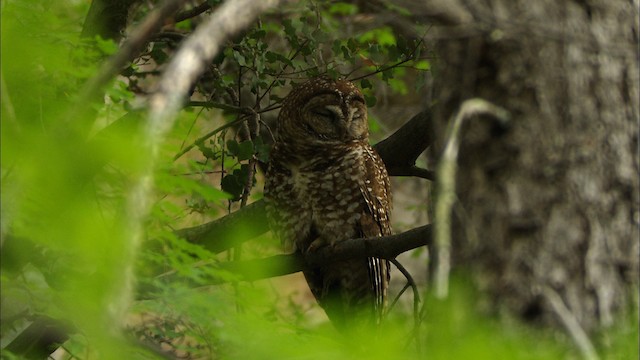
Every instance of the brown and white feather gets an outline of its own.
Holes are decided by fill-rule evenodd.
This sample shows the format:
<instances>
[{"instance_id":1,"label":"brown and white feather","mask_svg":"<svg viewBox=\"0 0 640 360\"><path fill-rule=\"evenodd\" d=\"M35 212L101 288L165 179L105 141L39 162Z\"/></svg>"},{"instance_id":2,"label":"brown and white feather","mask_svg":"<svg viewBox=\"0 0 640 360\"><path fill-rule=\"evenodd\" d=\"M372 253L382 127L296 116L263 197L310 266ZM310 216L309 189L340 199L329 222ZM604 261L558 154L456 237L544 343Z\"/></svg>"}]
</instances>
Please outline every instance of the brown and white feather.
<instances>
[{"instance_id":1,"label":"brown and white feather","mask_svg":"<svg viewBox=\"0 0 640 360\"><path fill-rule=\"evenodd\" d=\"M362 93L349 81L316 78L295 88L284 101L278 120L276 143L272 150L265 188L268 216L272 227L287 249L305 252L321 246L330 245L353 238L380 236L391 234L390 220L391 195L388 175L381 158L369 144L367 112ZM384 313L389 279L389 262L383 259L369 258L335 262L304 271L305 276L312 292L329 317L339 328L353 318L368 317L379 321Z\"/></svg>"}]
</instances>

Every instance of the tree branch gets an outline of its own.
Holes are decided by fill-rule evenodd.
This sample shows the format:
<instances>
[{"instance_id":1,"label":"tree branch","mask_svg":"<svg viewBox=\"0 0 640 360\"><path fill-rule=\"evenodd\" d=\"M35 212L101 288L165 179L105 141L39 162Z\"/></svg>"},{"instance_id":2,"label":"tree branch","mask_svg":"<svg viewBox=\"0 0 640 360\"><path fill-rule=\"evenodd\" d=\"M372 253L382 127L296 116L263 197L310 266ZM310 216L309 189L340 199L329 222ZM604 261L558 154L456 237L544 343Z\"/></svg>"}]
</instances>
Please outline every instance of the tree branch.
<instances>
[{"instance_id":1,"label":"tree branch","mask_svg":"<svg viewBox=\"0 0 640 360\"><path fill-rule=\"evenodd\" d=\"M380 237L354 239L337 243L334 247L327 246L306 254L295 253L271 256L266 258L249 260L227 262L215 265L218 270L231 273L237 280L248 281L253 281L295 273L309 267L356 258L378 257L392 260L401 253L423 246L430 246L432 242L432 225L425 225L400 234ZM216 285L230 281L228 275L210 280L207 285ZM159 278L170 281L175 281L176 272L162 274ZM141 289L141 294L144 298L150 289Z\"/></svg>"},{"instance_id":2,"label":"tree branch","mask_svg":"<svg viewBox=\"0 0 640 360\"><path fill-rule=\"evenodd\" d=\"M86 38L92 38L98 35L105 39L112 39L117 43L121 36L121 32L126 26L129 9L137 0L92 0L81 33L81 37Z\"/></svg>"},{"instance_id":3,"label":"tree branch","mask_svg":"<svg viewBox=\"0 0 640 360\"><path fill-rule=\"evenodd\" d=\"M413 302L414 327L412 340L415 340L416 348L418 355L421 355L420 316L420 312L419 310L421 301L418 289L416 284L413 278L407 269L400 263L395 259L390 260L397 268L406 278L407 282L401 293L408 287L412 287L413 297L414 297ZM397 302L401 294L400 293L396 299Z\"/></svg>"},{"instance_id":4,"label":"tree branch","mask_svg":"<svg viewBox=\"0 0 640 360\"><path fill-rule=\"evenodd\" d=\"M419 155L427 149L434 141L434 134L430 109L426 109L412 117L409 121L389 137L374 146L377 151L381 156L390 175L395 176L405 176L402 170L399 174L394 172L397 169L406 169L414 167L415 162Z\"/></svg>"},{"instance_id":5,"label":"tree branch","mask_svg":"<svg viewBox=\"0 0 640 360\"><path fill-rule=\"evenodd\" d=\"M175 22L177 23L197 16L210 9L212 7L211 6L207 0L199 5L188 10L186 10L178 14L174 17Z\"/></svg>"},{"instance_id":6,"label":"tree branch","mask_svg":"<svg viewBox=\"0 0 640 360\"><path fill-rule=\"evenodd\" d=\"M432 181L436 181L436 176L435 172L427 169L422 168L415 166L410 166L408 167L401 167L387 168L388 173L394 176L409 176L421 178L426 179Z\"/></svg>"},{"instance_id":7,"label":"tree branch","mask_svg":"<svg viewBox=\"0 0 640 360\"><path fill-rule=\"evenodd\" d=\"M89 100L93 99L103 86L108 82L130 61L136 57L147 43L149 39L159 32L166 19L171 17L183 4L187 0L166 0L158 8L153 10L133 32L118 52L102 65L96 76L90 79L85 85L80 96L79 104L86 104Z\"/></svg>"},{"instance_id":8,"label":"tree branch","mask_svg":"<svg viewBox=\"0 0 640 360\"><path fill-rule=\"evenodd\" d=\"M191 243L198 244L210 251L217 253L224 251L240 243L244 242L260 235L268 231L268 226L264 201L261 200L250 204L226 216L214 221L197 226L183 229L176 231L176 235L183 238Z\"/></svg>"},{"instance_id":9,"label":"tree branch","mask_svg":"<svg viewBox=\"0 0 640 360\"><path fill-rule=\"evenodd\" d=\"M201 225L176 231L176 234L190 242L200 245L216 253L224 251L238 244L260 235L268 230L264 201L259 200L220 219ZM411 118L408 122L393 134L374 146L382 158L391 176L415 176L432 180L435 176L430 170L417 168L414 164L416 159L423 151L433 143L433 133L431 129L431 114L429 110L424 110Z\"/></svg>"}]
</instances>

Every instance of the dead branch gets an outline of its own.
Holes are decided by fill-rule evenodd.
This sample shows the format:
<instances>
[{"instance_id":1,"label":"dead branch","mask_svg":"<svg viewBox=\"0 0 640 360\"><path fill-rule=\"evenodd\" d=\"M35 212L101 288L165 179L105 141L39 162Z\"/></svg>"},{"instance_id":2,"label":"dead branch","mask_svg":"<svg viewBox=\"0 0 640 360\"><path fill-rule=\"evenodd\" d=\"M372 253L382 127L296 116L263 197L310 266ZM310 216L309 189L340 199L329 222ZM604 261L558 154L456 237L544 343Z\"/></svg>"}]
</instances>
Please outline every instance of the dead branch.
<instances>
[{"instance_id":1,"label":"dead branch","mask_svg":"<svg viewBox=\"0 0 640 360\"><path fill-rule=\"evenodd\" d=\"M395 303L407 288L411 287L413 294L413 313L414 319L413 336L409 337L409 341L406 346L408 346L411 340L415 340L416 348L418 355L421 355L421 351L420 320L420 307L421 301L417 285L409 271L396 259L392 259L391 261L396 267L406 278L407 282L400 293L394 301L394 305Z\"/></svg>"},{"instance_id":2,"label":"dead branch","mask_svg":"<svg viewBox=\"0 0 640 360\"><path fill-rule=\"evenodd\" d=\"M457 156L460 142L462 125L468 119L474 116L485 114L505 124L509 118L507 111L484 100L476 98L465 101L451 123L444 152L438 165L437 175L435 205L435 224L436 228L435 239L436 261L435 284L437 297L444 298L448 296L448 282L450 266L451 224L450 217L455 198L455 178L457 167Z\"/></svg>"}]
</instances>

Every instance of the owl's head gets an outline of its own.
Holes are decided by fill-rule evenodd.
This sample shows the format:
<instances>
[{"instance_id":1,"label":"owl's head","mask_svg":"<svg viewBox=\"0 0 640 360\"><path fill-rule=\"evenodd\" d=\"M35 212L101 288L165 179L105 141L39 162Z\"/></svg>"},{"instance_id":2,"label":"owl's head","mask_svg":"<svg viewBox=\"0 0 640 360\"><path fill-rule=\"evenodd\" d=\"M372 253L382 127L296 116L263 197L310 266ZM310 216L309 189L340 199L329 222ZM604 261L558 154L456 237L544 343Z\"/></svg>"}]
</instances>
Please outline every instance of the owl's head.
<instances>
[{"instance_id":1,"label":"owl's head","mask_svg":"<svg viewBox=\"0 0 640 360\"><path fill-rule=\"evenodd\" d=\"M319 77L310 80L294 88L285 99L278 118L278 141L303 141L309 144L320 144L324 145L345 143L355 140L368 141L368 129L367 110L363 96L359 89L352 83L343 79L333 80L326 77Z\"/></svg>"}]
</instances>

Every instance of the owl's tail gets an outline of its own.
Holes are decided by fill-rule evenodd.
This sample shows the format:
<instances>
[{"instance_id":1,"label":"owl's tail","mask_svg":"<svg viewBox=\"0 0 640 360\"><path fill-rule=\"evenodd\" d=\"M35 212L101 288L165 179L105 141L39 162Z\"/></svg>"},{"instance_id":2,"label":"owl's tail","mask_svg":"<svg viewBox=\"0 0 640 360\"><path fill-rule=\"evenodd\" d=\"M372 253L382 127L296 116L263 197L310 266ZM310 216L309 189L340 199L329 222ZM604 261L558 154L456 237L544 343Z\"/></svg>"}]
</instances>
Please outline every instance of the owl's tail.
<instances>
[{"instance_id":1,"label":"owl's tail","mask_svg":"<svg viewBox=\"0 0 640 360\"><path fill-rule=\"evenodd\" d=\"M327 315L336 328L340 330L348 330L364 326L368 327L380 323L384 315L387 304L387 290L389 282L389 262L383 259L375 258L357 259L333 263L328 265L306 270L304 274L312 292Z\"/></svg>"}]
</instances>

